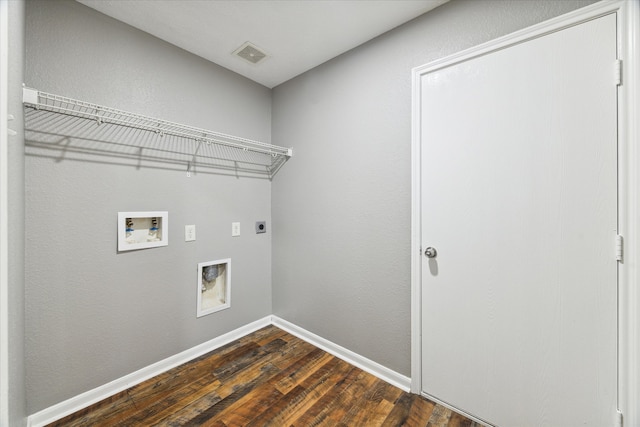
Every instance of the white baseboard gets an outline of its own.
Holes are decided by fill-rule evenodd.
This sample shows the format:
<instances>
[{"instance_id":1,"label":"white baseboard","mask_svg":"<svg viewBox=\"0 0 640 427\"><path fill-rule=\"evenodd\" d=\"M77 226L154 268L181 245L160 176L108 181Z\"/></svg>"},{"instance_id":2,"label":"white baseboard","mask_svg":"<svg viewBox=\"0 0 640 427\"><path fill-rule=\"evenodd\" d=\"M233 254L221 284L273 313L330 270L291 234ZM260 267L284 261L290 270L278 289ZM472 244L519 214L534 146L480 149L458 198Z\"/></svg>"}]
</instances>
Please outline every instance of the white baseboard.
<instances>
[{"instance_id":1,"label":"white baseboard","mask_svg":"<svg viewBox=\"0 0 640 427\"><path fill-rule=\"evenodd\" d=\"M276 316L267 316L237 329L153 364L106 384L59 403L29 416L27 420L27 427L41 427L87 407L104 399L187 362L271 324L295 336L304 340L325 351L403 390L409 392L411 379L364 357Z\"/></svg>"},{"instance_id":2,"label":"white baseboard","mask_svg":"<svg viewBox=\"0 0 640 427\"><path fill-rule=\"evenodd\" d=\"M27 420L27 427L38 427L46 425L89 406L106 398L160 374L238 339L255 331L271 324L271 315L241 327L201 344L153 364L106 384L59 403L29 416Z\"/></svg>"},{"instance_id":3,"label":"white baseboard","mask_svg":"<svg viewBox=\"0 0 640 427\"><path fill-rule=\"evenodd\" d=\"M289 333L300 338L329 353L371 374L401 389L406 392L410 392L411 379L373 361L310 332L273 314L272 319L273 325L284 330Z\"/></svg>"}]
</instances>

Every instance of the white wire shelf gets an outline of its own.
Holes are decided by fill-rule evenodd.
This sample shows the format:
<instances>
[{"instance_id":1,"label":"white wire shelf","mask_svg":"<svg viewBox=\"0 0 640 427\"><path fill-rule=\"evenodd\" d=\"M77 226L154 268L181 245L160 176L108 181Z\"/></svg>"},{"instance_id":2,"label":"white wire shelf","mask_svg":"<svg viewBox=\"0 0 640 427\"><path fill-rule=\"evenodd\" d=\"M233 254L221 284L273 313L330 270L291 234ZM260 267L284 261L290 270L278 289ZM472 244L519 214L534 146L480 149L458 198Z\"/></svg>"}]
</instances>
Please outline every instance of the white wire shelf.
<instances>
[{"instance_id":1,"label":"white wire shelf","mask_svg":"<svg viewBox=\"0 0 640 427\"><path fill-rule=\"evenodd\" d=\"M161 153L163 161L169 161L169 153L174 155L171 159L186 165L188 175L194 169L195 165L209 167L220 167L232 170L242 169L272 177L293 154L292 149L154 118L44 92L29 88L23 88L23 104L34 110L24 118L31 132L39 132L46 135L73 136L118 146L118 155L126 154L125 146L134 149L136 153L146 152ZM58 120L49 117L42 112L60 114L72 119ZM133 130L126 138L113 127L124 127ZM155 144L149 144L149 134L155 136ZM146 134L145 138L140 137L139 130ZM102 151L115 150L101 147ZM81 151L87 148L74 147ZM43 144L47 141L36 141Z\"/></svg>"}]
</instances>

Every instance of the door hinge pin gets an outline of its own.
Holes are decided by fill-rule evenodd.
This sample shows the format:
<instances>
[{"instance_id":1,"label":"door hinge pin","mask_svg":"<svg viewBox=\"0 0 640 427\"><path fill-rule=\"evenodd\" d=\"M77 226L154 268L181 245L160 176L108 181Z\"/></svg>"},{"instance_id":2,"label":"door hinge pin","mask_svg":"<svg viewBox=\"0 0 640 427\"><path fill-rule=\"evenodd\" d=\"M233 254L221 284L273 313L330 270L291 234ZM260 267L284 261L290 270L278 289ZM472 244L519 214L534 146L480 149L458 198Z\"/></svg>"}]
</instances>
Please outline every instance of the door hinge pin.
<instances>
[{"instance_id":1,"label":"door hinge pin","mask_svg":"<svg viewBox=\"0 0 640 427\"><path fill-rule=\"evenodd\" d=\"M624 241L623 236L618 234L617 236L616 234L616 260L619 261L623 261L624 249Z\"/></svg>"},{"instance_id":2,"label":"door hinge pin","mask_svg":"<svg viewBox=\"0 0 640 427\"><path fill-rule=\"evenodd\" d=\"M614 77L615 83L617 86L622 85L622 60L617 60L615 61L614 70Z\"/></svg>"}]
</instances>

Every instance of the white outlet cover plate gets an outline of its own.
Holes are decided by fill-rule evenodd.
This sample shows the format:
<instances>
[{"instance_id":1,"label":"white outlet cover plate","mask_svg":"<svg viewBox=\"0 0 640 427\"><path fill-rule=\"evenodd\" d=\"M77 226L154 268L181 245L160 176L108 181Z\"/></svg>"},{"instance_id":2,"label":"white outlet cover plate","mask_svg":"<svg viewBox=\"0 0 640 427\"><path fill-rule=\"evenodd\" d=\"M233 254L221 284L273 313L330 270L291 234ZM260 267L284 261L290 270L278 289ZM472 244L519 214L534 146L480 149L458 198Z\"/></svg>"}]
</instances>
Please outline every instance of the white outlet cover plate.
<instances>
[{"instance_id":1,"label":"white outlet cover plate","mask_svg":"<svg viewBox=\"0 0 640 427\"><path fill-rule=\"evenodd\" d=\"M185 225L185 241L195 241L196 239L196 230L195 225Z\"/></svg>"},{"instance_id":2,"label":"white outlet cover plate","mask_svg":"<svg viewBox=\"0 0 640 427\"><path fill-rule=\"evenodd\" d=\"M232 225L232 237L235 237L240 236L240 222L233 222Z\"/></svg>"}]
</instances>

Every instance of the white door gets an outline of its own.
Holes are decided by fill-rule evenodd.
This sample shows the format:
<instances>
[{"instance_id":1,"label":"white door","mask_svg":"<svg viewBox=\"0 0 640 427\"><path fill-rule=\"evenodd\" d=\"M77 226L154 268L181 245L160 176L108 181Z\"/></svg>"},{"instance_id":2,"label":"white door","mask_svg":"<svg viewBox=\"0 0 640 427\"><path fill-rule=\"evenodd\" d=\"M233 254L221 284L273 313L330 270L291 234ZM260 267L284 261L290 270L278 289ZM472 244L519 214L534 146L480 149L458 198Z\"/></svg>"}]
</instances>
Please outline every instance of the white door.
<instances>
[{"instance_id":1,"label":"white door","mask_svg":"<svg viewBox=\"0 0 640 427\"><path fill-rule=\"evenodd\" d=\"M422 248L434 247L438 254L433 258L422 257L422 392L492 424L507 427L534 427L613 426L616 409L617 367L617 266L615 244L617 225L617 91L613 73L616 59L616 16L610 15L424 74L421 78L422 204Z\"/></svg>"}]
</instances>

